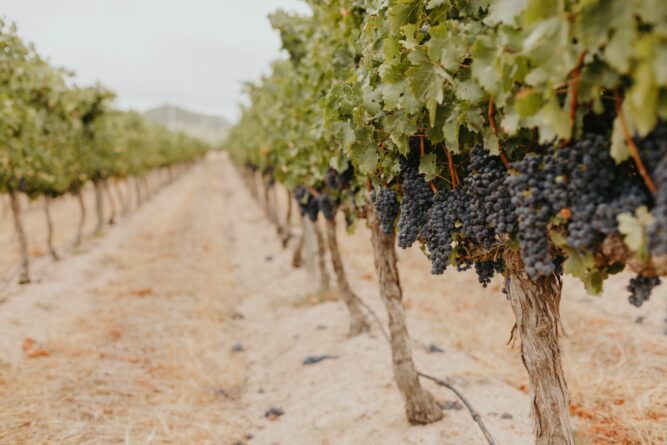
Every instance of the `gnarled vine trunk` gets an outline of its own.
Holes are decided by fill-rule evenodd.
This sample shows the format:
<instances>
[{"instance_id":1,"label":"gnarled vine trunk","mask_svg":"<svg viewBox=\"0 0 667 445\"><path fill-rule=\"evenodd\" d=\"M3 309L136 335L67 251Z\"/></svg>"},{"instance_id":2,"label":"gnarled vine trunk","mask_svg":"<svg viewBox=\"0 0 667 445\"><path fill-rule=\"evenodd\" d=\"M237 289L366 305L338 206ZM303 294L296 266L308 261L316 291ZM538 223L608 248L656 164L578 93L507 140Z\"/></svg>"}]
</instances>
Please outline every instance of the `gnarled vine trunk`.
<instances>
[{"instance_id":1,"label":"gnarled vine trunk","mask_svg":"<svg viewBox=\"0 0 667 445\"><path fill-rule=\"evenodd\" d=\"M267 217L270 222L275 226L278 231L280 230L280 225L276 218L275 207L275 193L272 193L272 189L275 187L269 185L268 181L262 178L264 201L264 210Z\"/></svg>"},{"instance_id":2,"label":"gnarled vine trunk","mask_svg":"<svg viewBox=\"0 0 667 445\"><path fill-rule=\"evenodd\" d=\"M250 190L252 195L255 200L259 202L259 189L258 187L255 173L251 170L246 170L245 173L245 179L247 184L249 184Z\"/></svg>"},{"instance_id":3,"label":"gnarled vine trunk","mask_svg":"<svg viewBox=\"0 0 667 445\"><path fill-rule=\"evenodd\" d=\"M125 195L128 207L128 212L132 210L133 206L133 200L132 179L129 177L123 181L124 187L125 188L124 195ZM138 204L135 203L135 204L138 208ZM136 201L136 197L135 196L134 201Z\"/></svg>"},{"instance_id":4,"label":"gnarled vine trunk","mask_svg":"<svg viewBox=\"0 0 667 445\"><path fill-rule=\"evenodd\" d=\"M133 181L135 186L136 206L138 207L143 203L143 199L142 194L140 181L138 177L134 177Z\"/></svg>"},{"instance_id":5,"label":"gnarled vine trunk","mask_svg":"<svg viewBox=\"0 0 667 445\"><path fill-rule=\"evenodd\" d=\"M78 225L76 238L74 242L74 247L80 247L83 237L83 232L86 220L86 208L85 204L81 190L77 190L74 194L77 199L79 205L80 213L79 225Z\"/></svg>"},{"instance_id":6,"label":"gnarled vine trunk","mask_svg":"<svg viewBox=\"0 0 667 445\"><path fill-rule=\"evenodd\" d=\"M116 219L116 206L109 184L109 179L105 179L103 182L103 186L109 203L110 214L108 222L111 226L115 223Z\"/></svg>"},{"instance_id":7,"label":"gnarled vine trunk","mask_svg":"<svg viewBox=\"0 0 667 445\"><path fill-rule=\"evenodd\" d=\"M370 229L375 261L375 267L378 275L380 292L388 313L394 376L398 387L403 397L407 417L409 422L413 424L428 424L440 420L444 415L433 395L422 387L414 363L410 347L398 270L395 246L395 234L387 235L381 230L379 221L373 205L367 205L367 216Z\"/></svg>"},{"instance_id":8,"label":"gnarled vine trunk","mask_svg":"<svg viewBox=\"0 0 667 445\"><path fill-rule=\"evenodd\" d=\"M368 330L369 326L361 309L359 302L359 298L351 288L345 272L344 266L338 246L336 230L336 221L334 217L331 219L326 219L326 229L328 245L332 264L336 276L338 289L348 309L350 316L350 326L349 335L354 336L359 334Z\"/></svg>"},{"instance_id":9,"label":"gnarled vine trunk","mask_svg":"<svg viewBox=\"0 0 667 445\"><path fill-rule=\"evenodd\" d=\"M51 198L48 196L44 196L44 209L47 225L47 245L50 255L54 260L58 261L59 257L53 243L54 232L54 228L50 210L50 204Z\"/></svg>"},{"instance_id":10,"label":"gnarled vine trunk","mask_svg":"<svg viewBox=\"0 0 667 445\"><path fill-rule=\"evenodd\" d=\"M26 284L30 283L29 259L28 250L28 245L26 236L22 221L20 204L17 193L12 190L9 191L10 199L10 207L11 207L16 234L18 238L20 251L19 277L18 284Z\"/></svg>"},{"instance_id":11,"label":"gnarled vine trunk","mask_svg":"<svg viewBox=\"0 0 667 445\"><path fill-rule=\"evenodd\" d=\"M151 197L151 190L146 176L145 174L140 177L140 182L143 188L143 196L144 201L148 201Z\"/></svg>"},{"instance_id":12,"label":"gnarled vine trunk","mask_svg":"<svg viewBox=\"0 0 667 445\"><path fill-rule=\"evenodd\" d=\"M276 227L277 234L282 240L283 232L283 226L280 220L278 211L279 205L278 198L278 194L276 185L275 184L269 188L271 197L269 209L270 215L272 221Z\"/></svg>"},{"instance_id":13,"label":"gnarled vine trunk","mask_svg":"<svg viewBox=\"0 0 667 445\"><path fill-rule=\"evenodd\" d=\"M102 180L94 180L93 182L95 193L95 203L97 219L97 224L95 230L96 235L101 233L103 229L104 225L104 212L103 191Z\"/></svg>"},{"instance_id":14,"label":"gnarled vine trunk","mask_svg":"<svg viewBox=\"0 0 667 445\"><path fill-rule=\"evenodd\" d=\"M310 223L316 238L318 254L318 262L320 285L320 292L324 292L330 290L330 279L326 264L326 247L322 233L317 221L313 222L308 219Z\"/></svg>"},{"instance_id":15,"label":"gnarled vine trunk","mask_svg":"<svg viewBox=\"0 0 667 445\"><path fill-rule=\"evenodd\" d=\"M282 235L281 239L283 248L286 248L288 244L291 237L291 231L293 204L290 191L288 189L286 194L287 200L287 208L286 213L285 220L282 226Z\"/></svg>"},{"instance_id":16,"label":"gnarled vine trunk","mask_svg":"<svg viewBox=\"0 0 667 445\"><path fill-rule=\"evenodd\" d=\"M298 239L297 244L294 250L292 260L292 266L295 268L299 268L303 266L303 253L305 245L306 235L305 215L299 215L299 219L301 227L301 231Z\"/></svg>"},{"instance_id":17,"label":"gnarled vine trunk","mask_svg":"<svg viewBox=\"0 0 667 445\"><path fill-rule=\"evenodd\" d=\"M516 330L521 342L521 357L528 374L531 386L532 410L535 425L536 445L575 445L569 412L569 395L563 371L558 337L561 327L559 309L562 285L560 277L555 274L534 282L528 277L518 252L508 251L505 256L508 278L509 299L516 319Z\"/></svg>"},{"instance_id":18,"label":"gnarled vine trunk","mask_svg":"<svg viewBox=\"0 0 667 445\"><path fill-rule=\"evenodd\" d=\"M125 217L129 211L129 207L127 198L123 192L122 187L119 183L119 179L118 181L114 180L112 184L113 189L114 189L117 199L120 204L121 210L121 214Z\"/></svg>"}]
</instances>

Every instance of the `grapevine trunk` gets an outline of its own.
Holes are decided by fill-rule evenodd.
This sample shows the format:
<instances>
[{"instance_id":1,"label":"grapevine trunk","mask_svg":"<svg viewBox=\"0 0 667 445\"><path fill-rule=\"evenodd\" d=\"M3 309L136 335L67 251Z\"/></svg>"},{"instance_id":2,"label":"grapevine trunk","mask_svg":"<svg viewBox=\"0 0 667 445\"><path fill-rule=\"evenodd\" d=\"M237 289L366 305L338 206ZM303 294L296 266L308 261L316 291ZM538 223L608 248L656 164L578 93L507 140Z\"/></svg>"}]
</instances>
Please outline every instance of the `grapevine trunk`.
<instances>
[{"instance_id":1,"label":"grapevine trunk","mask_svg":"<svg viewBox=\"0 0 667 445\"><path fill-rule=\"evenodd\" d=\"M306 236L306 232L305 217L300 214L299 219L301 227L301 231L295 248L293 253L292 264L293 268L299 268L303 266L303 253L305 245Z\"/></svg>"},{"instance_id":2,"label":"grapevine trunk","mask_svg":"<svg viewBox=\"0 0 667 445\"><path fill-rule=\"evenodd\" d=\"M95 200L97 220L97 224L95 230L95 234L98 234L102 232L104 225L104 212L103 191L102 180L94 180L93 182L95 193Z\"/></svg>"},{"instance_id":3,"label":"grapevine trunk","mask_svg":"<svg viewBox=\"0 0 667 445\"><path fill-rule=\"evenodd\" d=\"M128 214L129 210L129 205L128 200L123 191L121 185L118 180L113 182L113 187L116 193L117 198L120 204L122 210L121 213L124 217Z\"/></svg>"},{"instance_id":4,"label":"grapevine trunk","mask_svg":"<svg viewBox=\"0 0 667 445\"><path fill-rule=\"evenodd\" d=\"M83 196L80 190L78 190L74 193L76 197L79 205L80 212L80 216L79 225L78 225L76 238L74 242L74 246L76 247L80 246L83 238L83 230L85 225L86 219L86 208Z\"/></svg>"},{"instance_id":5,"label":"grapevine trunk","mask_svg":"<svg viewBox=\"0 0 667 445\"><path fill-rule=\"evenodd\" d=\"M28 245L26 236L22 221L21 212L18 196L16 192L11 189L9 193L10 197L10 202L16 234L18 238L20 250L19 279L19 284L26 284L30 283L29 261L28 250Z\"/></svg>"},{"instance_id":6,"label":"grapevine trunk","mask_svg":"<svg viewBox=\"0 0 667 445\"><path fill-rule=\"evenodd\" d=\"M109 184L109 179L103 180L103 187L109 203L110 214L108 223L112 226L115 222L116 218L116 206Z\"/></svg>"},{"instance_id":7,"label":"grapevine trunk","mask_svg":"<svg viewBox=\"0 0 667 445\"><path fill-rule=\"evenodd\" d=\"M379 280L380 292L388 313L394 376L398 387L403 397L407 417L409 422L413 424L428 424L438 421L444 416L433 395L421 386L411 353L400 284L395 247L395 234L386 234L381 230L380 223L373 205L369 204L367 208L367 217L371 232L371 238L374 251L375 265Z\"/></svg>"},{"instance_id":8,"label":"grapevine trunk","mask_svg":"<svg viewBox=\"0 0 667 445\"><path fill-rule=\"evenodd\" d=\"M351 288L347 278L338 245L336 230L336 221L334 217L331 219L326 219L326 226L327 240L333 268L336 275L337 283L339 291L348 309L350 316L350 325L349 336L355 336L368 330L369 326L360 307L359 298Z\"/></svg>"},{"instance_id":9,"label":"grapevine trunk","mask_svg":"<svg viewBox=\"0 0 667 445\"><path fill-rule=\"evenodd\" d=\"M563 371L558 337L561 328L559 308L562 286L561 278L556 273L535 282L529 278L518 253L509 250L505 255L508 277L509 299L516 318L516 330L521 340L521 357L528 374L531 386L532 412L535 424L536 445L575 445L569 414L569 395Z\"/></svg>"},{"instance_id":10,"label":"grapevine trunk","mask_svg":"<svg viewBox=\"0 0 667 445\"><path fill-rule=\"evenodd\" d=\"M152 191L146 175L142 175L141 177L141 181L143 185L144 189L144 194L146 201L148 198L149 200L152 195Z\"/></svg>"},{"instance_id":11,"label":"grapevine trunk","mask_svg":"<svg viewBox=\"0 0 667 445\"><path fill-rule=\"evenodd\" d=\"M288 189L286 193L287 195L287 210L286 214L285 221L282 227L282 237L281 241L282 241L283 248L286 248L288 244L291 237L291 222L292 218L293 204L290 191Z\"/></svg>"},{"instance_id":12,"label":"grapevine trunk","mask_svg":"<svg viewBox=\"0 0 667 445\"><path fill-rule=\"evenodd\" d=\"M47 246L50 254L53 259L57 261L59 257L53 244L54 228L50 210L50 204L51 198L48 196L44 196L44 209L47 225Z\"/></svg>"},{"instance_id":13,"label":"grapevine trunk","mask_svg":"<svg viewBox=\"0 0 667 445\"><path fill-rule=\"evenodd\" d=\"M327 292L330 288L330 279L328 271L326 265L326 247L322 233L320 228L316 221L312 222L308 221L310 222L317 241L318 259L318 263L320 283L320 292Z\"/></svg>"},{"instance_id":14,"label":"grapevine trunk","mask_svg":"<svg viewBox=\"0 0 667 445\"><path fill-rule=\"evenodd\" d=\"M136 201L136 206L138 207L142 204L143 200L142 195L140 182L139 178L135 177L134 180L135 189Z\"/></svg>"}]
</instances>

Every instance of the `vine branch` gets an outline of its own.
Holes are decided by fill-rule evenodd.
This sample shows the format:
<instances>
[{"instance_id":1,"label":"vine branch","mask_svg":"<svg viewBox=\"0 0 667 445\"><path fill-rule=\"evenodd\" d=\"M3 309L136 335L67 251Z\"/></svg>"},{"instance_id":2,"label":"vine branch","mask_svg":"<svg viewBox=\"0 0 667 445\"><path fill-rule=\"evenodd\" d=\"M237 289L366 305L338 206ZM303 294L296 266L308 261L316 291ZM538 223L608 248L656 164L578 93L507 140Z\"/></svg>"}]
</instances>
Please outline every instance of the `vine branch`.
<instances>
[{"instance_id":1,"label":"vine branch","mask_svg":"<svg viewBox=\"0 0 667 445\"><path fill-rule=\"evenodd\" d=\"M631 135L623 111L621 98L617 88L614 93L616 113L620 121L626 143L635 164L642 178L650 192L654 195L657 193L657 189L654 183L650 177L640 156L639 151L635 144Z\"/></svg>"},{"instance_id":2,"label":"vine branch","mask_svg":"<svg viewBox=\"0 0 667 445\"><path fill-rule=\"evenodd\" d=\"M453 386L446 381L429 375L419 371L417 371L419 376L435 383L438 385L446 388L453 392L463 403L465 405L474 421L476 422L486 439L489 445L497 445L493 437L486 427L480 415L472 406L464 396Z\"/></svg>"},{"instance_id":3,"label":"vine branch","mask_svg":"<svg viewBox=\"0 0 667 445\"><path fill-rule=\"evenodd\" d=\"M448 165L453 190L459 185L460 181L453 162L453 157L451 153L444 144L442 144L443 150L446 155L448 160Z\"/></svg>"},{"instance_id":4,"label":"vine branch","mask_svg":"<svg viewBox=\"0 0 667 445\"><path fill-rule=\"evenodd\" d=\"M453 392L456 396L467 408L474 422L476 422L487 441L488 445L498 445L497 443L485 425L481 416L461 392L448 382L417 370L417 374L421 377L431 381L438 385L446 388ZM374 319L387 343L391 345L391 339L380 318L367 303L357 296L356 299L359 303L370 315Z\"/></svg>"}]
</instances>

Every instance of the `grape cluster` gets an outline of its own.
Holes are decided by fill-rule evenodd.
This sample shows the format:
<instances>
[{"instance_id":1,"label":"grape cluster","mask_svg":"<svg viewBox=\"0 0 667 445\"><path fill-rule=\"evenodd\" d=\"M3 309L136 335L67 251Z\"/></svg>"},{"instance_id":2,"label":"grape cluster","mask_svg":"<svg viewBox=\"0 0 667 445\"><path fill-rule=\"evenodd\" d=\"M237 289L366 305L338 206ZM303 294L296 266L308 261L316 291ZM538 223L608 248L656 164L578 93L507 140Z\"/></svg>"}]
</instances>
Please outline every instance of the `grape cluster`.
<instances>
[{"instance_id":1,"label":"grape cluster","mask_svg":"<svg viewBox=\"0 0 667 445\"><path fill-rule=\"evenodd\" d=\"M634 278L630 279L627 289L630 293L629 299L629 303L639 308L646 301L648 301L653 289L662 283L659 277L649 277L638 275Z\"/></svg>"},{"instance_id":2,"label":"grape cluster","mask_svg":"<svg viewBox=\"0 0 667 445\"><path fill-rule=\"evenodd\" d=\"M459 189L451 192L443 191L435 195L433 206L427 211L427 220L423 232L424 238L431 256L432 268L431 273L437 275L442 274L449 263L453 249L452 245L458 216L466 214L466 202L465 197Z\"/></svg>"},{"instance_id":3,"label":"grape cluster","mask_svg":"<svg viewBox=\"0 0 667 445\"><path fill-rule=\"evenodd\" d=\"M488 261L476 262L474 264L477 275L479 281L482 286L486 288L496 273L502 273L504 270L504 264L502 260L492 260Z\"/></svg>"},{"instance_id":4,"label":"grape cluster","mask_svg":"<svg viewBox=\"0 0 667 445\"><path fill-rule=\"evenodd\" d=\"M638 148L657 190L655 197L655 205L652 212L655 219L654 223L649 227L649 250L656 255L663 255L667 254L667 123L661 121L654 131L645 138L641 140L637 141Z\"/></svg>"},{"instance_id":5,"label":"grape cluster","mask_svg":"<svg viewBox=\"0 0 667 445\"><path fill-rule=\"evenodd\" d=\"M649 248L652 253L656 255L667 255L667 155L657 164L654 172L653 179L657 189L655 200L655 206L653 210L653 215L655 219L654 223L649 228Z\"/></svg>"},{"instance_id":6,"label":"grape cluster","mask_svg":"<svg viewBox=\"0 0 667 445\"><path fill-rule=\"evenodd\" d=\"M343 172L339 172L332 168L328 169L325 175L325 181L328 188L332 190L345 190L349 188L352 180L354 176L354 167L350 164Z\"/></svg>"},{"instance_id":7,"label":"grape cluster","mask_svg":"<svg viewBox=\"0 0 667 445\"><path fill-rule=\"evenodd\" d=\"M320 210L320 204L318 200L314 197L306 187L299 186L295 188L294 193L295 200L296 200L299 207L300 213L302 216L307 215L312 222L317 221L318 214Z\"/></svg>"},{"instance_id":8,"label":"grape cluster","mask_svg":"<svg viewBox=\"0 0 667 445\"><path fill-rule=\"evenodd\" d=\"M551 162L545 162L544 156L537 154L529 154L520 161L513 163L512 167L517 173L507 176L506 182L511 192L511 199L514 206L519 230L518 235L522 258L528 275L533 279L549 275L555 271L553 258L550 252L549 238L547 226L553 217L557 215L561 208L563 198L566 193L563 189L561 172L555 157L551 157Z\"/></svg>"},{"instance_id":9,"label":"grape cluster","mask_svg":"<svg viewBox=\"0 0 667 445\"><path fill-rule=\"evenodd\" d=\"M470 172L463 181L462 188L469 203L469 210L459 216L462 223L462 233L485 248L490 248L496 239L496 235L505 235L512 232L516 224L516 217L510 194L505 181L507 174L506 170L499 157L490 155L482 146L475 146L470 152Z\"/></svg>"},{"instance_id":10,"label":"grape cluster","mask_svg":"<svg viewBox=\"0 0 667 445\"><path fill-rule=\"evenodd\" d=\"M330 220L335 218L336 211L337 207L327 195L321 192L316 199L317 201L318 207L326 219Z\"/></svg>"},{"instance_id":11,"label":"grape cluster","mask_svg":"<svg viewBox=\"0 0 667 445\"><path fill-rule=\"evenodd\" d=\"M583 251L592 247L600 238L599 233L594 228L594 219L600 206L603 206L602 214L611 209L613 214L614 208L603 205L611 200L611 193L615 178L615 164L609 153L609 143L602 135L586 134L577 142L570 147L570 180L569 184L571 201L570 207L572 218L568 226L568 244L579 251Z\"/></svg>"},{"instance_id":12,"label":"grape cluster","mask_svg":"<svg viewBox=\"0 0 667 445\"><path fill-rule=\"evenodd\" d=\"M660 121L652 132L645 137L640 139L638 138L634 140L640 153L640 156L652 178L658 169L657 166L667 154L667 121Z\"/></svg>"},{"instance_id":13,"label":"grape cluster","mask_svg":"<svg viewBox=\"0 0 667 445\"><path fill-rule=\"evenodd\" d=\"M449 263L453 252L453 244L456 234L485 248L490 248L496 240L497 235L504 235L510 233L516 225L516 218L508 187L505 181L506 171L499 157L491 155L478 145L471 152L470 172L459 187L451 191L441 191L435 196L433 204L427 213L427 222L422 232L431 256L433 274L442 274ZM456 266L459 271L468 269L474 265L481 283L486 285L496 272L500 270L500 263L475 263L470 260L459 259Z\"/></svg>"},{"instance_id":14,"label":"grape cluster","mask_svg":"<svg viewBox=\"0 0 667 445\"><path fill-rule=\"evenodd\" d=\"M592 218L592 228L602 234L607 235L617 231L618 223L617 216L623 213L633 213L638 207L650 204L650 197L645 186L637 176L628 177L616 178L613 187L611 195L608 201L599 203Z\"/></svg>"},{"instance_id":15,"label":"grape cluster","mask_svg":"<svg viewBox=\"0 0 667 445\"><path fill-rule=\"evenodd\" d=\"M381 229L385 234L389 235L394 233L394 224L399 212L399 206L396 192L388 188L382 187L378 190L373 192L372 197L380 222Z\"/></svg>"},{"instance_id":16,"label":"grape cluster","mask_svg":"<svg viewBox=\"0 0 667 445\"><path fill-rule=\"evenodd\" d=\"M404 249L410 247L417 239L427 221L427 214L433 202L433 193L429 185L419 173L418 162L418 156L416 161L412 158L400 158L401 173L400 171L403 190L403 196L400 205L400 213L398 225L399 232L398 239L399 246Z\"/></svg>"},{"instance_id":17,"label":"grape cluster","mask_svg":"<svg viewBox=\"0 0 667 445\"><path fill-rule=\"evenodd\" d=\"M400 176L403 189L398 226L398 243L401 248L408 248L421 236L430 253L433 274L442 274L452 261L455 251L471 243L488 251L500 239L516 232L527 274L534 280L556 273L562 274L563 258L551 244L550 229L562 232L568 245L580 252L591 250L608 235L618 230L618 215L631 212L642 206L652 207L656 221L649 229L649 246L652 253L667 254L667 124L657 134L638 142L642 155L653 160L650 173L659 190L654 202L631 161L617 166L610 154L609 140L599 134L587 133L575 143L564 146L557 144L541 147L512 164L509 173L498 156L491 155L480 145L470 150L469 172L458 187L433 194L428 184L419 173L418 162L420 153L419 138L410 138L409 156L400 159ZM504 262L454 258L458 271L474 267L481 285L487 286L495 274L503 272ZM396 195L389 190L381 189L373 196L385 232L393 227L396 213ZM660 279L639 276L630 282L631 302L637 305L646 300Z\"/></svg>"}]
</instances>

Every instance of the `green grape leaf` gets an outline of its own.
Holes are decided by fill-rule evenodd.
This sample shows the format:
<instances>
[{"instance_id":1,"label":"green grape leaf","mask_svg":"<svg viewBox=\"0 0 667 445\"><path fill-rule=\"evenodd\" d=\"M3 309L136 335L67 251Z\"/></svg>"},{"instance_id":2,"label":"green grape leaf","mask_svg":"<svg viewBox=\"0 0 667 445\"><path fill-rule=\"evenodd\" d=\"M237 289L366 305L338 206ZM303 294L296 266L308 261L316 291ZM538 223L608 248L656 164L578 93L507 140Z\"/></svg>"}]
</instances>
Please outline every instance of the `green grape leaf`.
<instances>
[{"instance_id":1,"label":"green grape leaf","mask_svg":"<svg viewBox=\"0 0 667 445\"><path fill-rule=\"evenodd\" d=\"M416 22L420 4L420 0L395 0L388 11L388 22L392 33L397 34L401 28L410 23Z\"/></svg>"},{"instance_id":2,"label":"green grape leaf","mask_svg":"<svg viewBox=\"0 0 667 445\"><path fill-rule=\"evenodd\" d=\"M438 173L437 160L437 156L433 153L428 153L423 156L420 161L419 169L420 173L425 175L425 180L430 181L434 179Z\"/></svg>"},{"instance_id":3,"label":"green grape leaf","mask_svg":"<svg viewBox=\"0 0 667 445\"><path fill-rule=\"evenodd\" d=\"M493 26L501 24L512 25L516 25L516 19L525 9L527 5L527 0L498 0L490 3L488 16L485 18L484 23Z\"/></svg>"},{"instance_id":4,"label":"green grape leaf","mask_svg":"<svg viewBox=\"0 0 667 445\"><path fill-rule=\"evenodd\" d=\"M654 221L652 214L648 211L646 207L642 206L636 210L635 215L628 213L624 213L617 216L619 232L624 235L624 242L632 251L637 252L642 259L647 260L649 256L647 245L647 229Z\"/></svg>"},{"instance_id":5,"label":"green grape leaf","mask_svg":"<svg viewBox=\"0 0 667 445\"><path fill-rule=\"evenodd\" d=\"M580 279L584 285L588 293L592 295L600 295L603 289L603 283L606 276L606 272L597 270L594 257L591 252L582 255L574 249L567 248L568 256L563 265L564 272Z\"/></svg>"},{"instance_id":6,"label":"green grape leaf","mask_svg":"<svg viewBox=\"0 0 667 445\"><path fill-rule=\"evenodd\" d=\"M611 139L611 149L610 153L612 157L616 163L620 163L630 158L631 155L626 143L621 121L619 117L615 117L613 124L613 127Z\"/></svg>"},{"instance_id":7,"label":"green grape leaf","mask_svg":"<svg viewBox=\"0 0 667 445\"><path fill-rule=\"evenodd\" d=\"M360 170L362 174L370 174L376 170L377 164L379 160L379 155L376 149L369 147L363 151L359 159L359 164Z\"/></svg>"}]
</instances>

